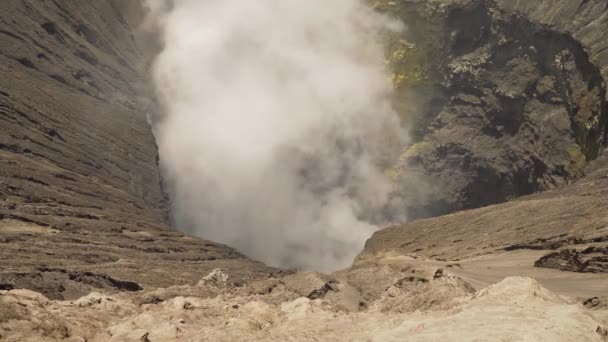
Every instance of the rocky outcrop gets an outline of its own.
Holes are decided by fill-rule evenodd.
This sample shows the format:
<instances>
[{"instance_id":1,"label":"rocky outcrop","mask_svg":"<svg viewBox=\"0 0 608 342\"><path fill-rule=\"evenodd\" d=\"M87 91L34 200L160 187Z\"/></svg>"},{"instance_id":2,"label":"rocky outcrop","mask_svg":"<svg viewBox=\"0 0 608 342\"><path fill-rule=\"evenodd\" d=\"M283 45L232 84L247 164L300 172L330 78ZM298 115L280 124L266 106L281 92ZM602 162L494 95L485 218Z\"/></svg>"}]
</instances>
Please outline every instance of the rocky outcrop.
<instances>
[{"instance_id":1,"label":"rocky outcrop","mask_svg":"<svg viewBox=\"0 0 608 342\"><path fill-rule=\"evenodd\" d=\"M608 26L604 20L608 10L597 1L488 1L481 0L420 1L383 2L379 7L411 24L411 28L391 46L393 77L402 97L418 99L409 110L407 102L401 105L402 115L415 129L412 133L417 142L406 149L392 173L400 188L393 205L408 210L410 219L426 217L499 203L524 195L555 188L580 178L587 163L596 158L605 145L608 111L605 80L608 57L603 54L604 41L602 37Z\"/></svg>"},{"instance_id":2,"label":"rocky outcrop","mask_svg":"<svg viewBox=\"0 0 608 342\"><path fill-rule=\"evenodd\" d=\"M476 292L465 282L455 277L446 276L432 281L412 291L389 288L370 308L360 312L344 310L327 300L296 297L286 289L278 289L269 294L250 295L247 288L229 288L221 295L216 295L216 289L204 284L170 289L182 294L157 303L142 303L139 297L146 294L124 294L111 296L95 293L71 302L50 300L28 290L0 291L0 339L8 341L182 341L199 340L224 341L402 341L406 335L408 341L450 340L471 341L483 338L490 341L508 340L563 341L603 341L605 337L607 312L604 308L592 308L574 303L549 291L530 278L510 277L486 289ZM291 298L277 301L280 297Z\"/></svg>"},{"instance_id":3,"label":"rocky outcrop","mask_svg":"<svg viewBox=\"0 0 608 342\"><path fill-rule=\"evenodd\" d=\"M32 288L52 298L71 298L97 289L122 290L121 284L134 283L129 288L162 286L197 281L209 270L221 266L245 277L266 274L269 269L222 245L188 237L170 230L166 223L167 209L157 165L158 157L154 139L146 117L150 100L145 65L149 59L141 50L135 35L144 14L139 0L66 1L6 0L0 3L0 182L0 288Z\"/></svg>"},{"instance_id":4,"label":"rocky outcrop","mask_svg":"<svg viewBox=\"0 0 608 342\"><path fill-rule=\"evenodd\" d=\"M579 249L566 249L550 253L539 259L534 265L538 267L552 268L565 271L578 272L601 273L608 273L608 246L602 247L588 247L581 250Z\"/></svg>"}]
</instances>

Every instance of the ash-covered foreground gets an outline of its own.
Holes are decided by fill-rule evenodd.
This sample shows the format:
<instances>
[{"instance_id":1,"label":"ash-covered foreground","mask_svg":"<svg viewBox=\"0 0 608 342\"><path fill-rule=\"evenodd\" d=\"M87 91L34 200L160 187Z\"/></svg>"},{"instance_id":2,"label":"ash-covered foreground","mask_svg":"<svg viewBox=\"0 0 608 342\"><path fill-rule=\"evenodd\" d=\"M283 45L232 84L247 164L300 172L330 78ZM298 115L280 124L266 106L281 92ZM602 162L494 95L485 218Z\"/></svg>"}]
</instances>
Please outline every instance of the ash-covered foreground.
<instances>
[{"instance_id":1,"label":"ash-covered foreground","mask_svg":"<svg viewBox=\"0 0 608 342\"><path fill-rule=\"evenodd\" d=\"M39 294L26 290L0 291L0 340L7 341L309 341L479 341L608 341L608 310L603 298L594 298L584 301L563 297L547 290L532 278L512 277L479 291L456 276L438 272L429 280L422 277L399 278L395 273L393 285L361 298L363 287L376 284L373 276L364 281L355 277L332 277L311 273L298 273L281 279L273 278L248 284L236 284L218 269L194 286L181 286L133 294L106 295L94 293L72 302L51 301Z\"/></svg>"}]
</instances>

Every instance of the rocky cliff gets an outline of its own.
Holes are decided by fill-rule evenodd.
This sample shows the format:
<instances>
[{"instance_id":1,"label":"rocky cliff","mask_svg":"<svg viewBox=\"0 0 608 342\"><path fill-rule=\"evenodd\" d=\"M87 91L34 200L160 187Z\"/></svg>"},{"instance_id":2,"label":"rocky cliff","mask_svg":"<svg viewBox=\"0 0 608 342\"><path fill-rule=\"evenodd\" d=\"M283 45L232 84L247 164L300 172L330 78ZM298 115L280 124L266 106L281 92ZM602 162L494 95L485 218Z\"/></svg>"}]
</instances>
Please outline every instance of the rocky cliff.
<instances>
[{"instance_id":1,"label":"rocky cliff","mask_svg":"<svg viewBox=\"0 0 608 342\"><path fill-rule=\"evenodd\" d=\"M429 1L379 2L376 7L402 19L411 27L402 36L392 40L390 64L394 71L393 79L400 93L397 103L405 120L414 127L415 144L406 150L392 172L405 198L395 197L395 205L407 208L411 218L426 217L503 202L521 196L562 186L582 177L587 162L594 160L605 146L608 117L605 81L608 59L605 53L606 42L602 38L607 28L605 3L601 1L499 1L472 0ZM403 98L417 98L419 103L403 102ZM426 186L418 186L422 179Z\"/></svg>"}]
</instances>

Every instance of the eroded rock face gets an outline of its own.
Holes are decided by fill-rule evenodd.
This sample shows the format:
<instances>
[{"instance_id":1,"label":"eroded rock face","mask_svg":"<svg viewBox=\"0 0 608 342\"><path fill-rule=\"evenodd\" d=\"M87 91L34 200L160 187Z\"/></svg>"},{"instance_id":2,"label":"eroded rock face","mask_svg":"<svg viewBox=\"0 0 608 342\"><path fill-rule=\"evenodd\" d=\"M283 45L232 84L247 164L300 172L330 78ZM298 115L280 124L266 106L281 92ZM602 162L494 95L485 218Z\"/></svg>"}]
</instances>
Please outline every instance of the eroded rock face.
<instances>
[{"instance_id":1,"label":"eroded rock face","mask_svg":"<svg viewBox=\"0 0 608 342\"><path fill-rule=\"evenodd\" d=\"M154 139L146 118L150 101L146 65L149 60L135 36L144 14L139 0L70 1L6 0L0 2L0 261L0 288L31 288L55 299L76 297L94 290L124 290L118 284L133 284L132 288L162 286L199 281L202 274L220 266L246 277L266 273L270 269L252 261L230 248L170 231L166 223L167 211L157 164L158 157Z\"/></svg>"},{"instance_id":2,"label":"eroded rock face","mask_svg":"<svg viewBox=\"0 0 608 342\"><path fill-rule=\"evenodd\" d=\"M603 68L608 59L588 52L587 40L566 33L569 27L549 26L542 20L521 15L514 10L531 11L548 3L524 2L470 0L466 1L410 1L390 2L384 9L417 25L435 26L435 31L404 33L409 42L399 47L403 61L392 61L397 80L405 79L403 86L398 84L402 92L433 93L419 109L423 114L416 118L408 118L416 129L414 135L419 141L404 152L393 173L405 196L395 198L394 205L406 208L412 218L426 217L503 202L512 198L558 187L581 177L586 163L596 158L605 144L608 110ZM408 80L413 69L408 63L421 64L422 76L418 79ZM597 23L596 32L606 32L608 25ZM414 57L420 54L428 57L422 63ZM587 4L578 10L588 11L591 4Z\"/></svg>"}]
</instances>

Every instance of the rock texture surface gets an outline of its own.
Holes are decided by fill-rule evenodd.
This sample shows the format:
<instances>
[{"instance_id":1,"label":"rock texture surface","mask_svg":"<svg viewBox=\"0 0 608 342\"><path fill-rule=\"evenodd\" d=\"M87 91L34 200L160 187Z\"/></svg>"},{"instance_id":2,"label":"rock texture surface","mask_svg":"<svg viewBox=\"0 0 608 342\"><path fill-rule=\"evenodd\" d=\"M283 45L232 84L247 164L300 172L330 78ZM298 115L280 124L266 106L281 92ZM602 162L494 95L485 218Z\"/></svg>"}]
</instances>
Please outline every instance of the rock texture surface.
<instances>
[{"instance_id":1,"label":"rock texture surface","mask_svg":"<svg viewBox=\"0 0 608 342\"><path fill-rule=\"evenodd\" d=\"M492 1L476 0L388 2L380 8L426 29L415 28L406 32L401 42L395 44L392 62L398 87L403 91L426 96L426 102L417 108L424 114L413 120L418 141L404 152L393 173L406 198L395 197L395 205L409 209L410 218L426 217L499 203L524 195L555 188L580 178L587 163L596 158L605 145L608 116L605 81L608 59L604 54L607 10L603 1ZM426 186L418 185L423 179Z\"/></svg>"},{"instance_id":2,"label":"rock texture surface","mask_svg":"<svg viewBox=\"0 0 608 342\"><path fill-rule=\"evenodd\" d=\"M142 301L141 295L126 294L110 296L95 293L71 302L49 300L25 289L0 293L0 339L7 341L205 341L401 341L415 341L444 340L446 336L459 341L503 341L507 340L560 341L605 341L608 311L551 293L530 278L512 277L477 293L465 282L455 277L447 275L411 289L391 287L366 309L361 311L348 310L338 306L339 302L320 298L312 299L304 297L279 283L271 293L256 294L249 285L243 288L223 287L202 282L198 285L167 289L175 292L175 296L154 302Z\"/></svg>"},{"instance_id":3,"label":"rock texture surface","mask_svg":"<svg viewBox=\"0 0 608 342\"><path fill-rule=\"evenodd\" d=\"M218 266L237 269L244 276L269 270L227 247L173 233L166 224L167 211L158 170L156 145L145 115L149 102L144 57L134 35L145 13L137 0L70 1L6 0L0 3L0 264L0 288L28 288L40 291L52 298L75 297L96 288L127 290L150 286L166 286L200 279L201 275Z\"/></svg>"}]
</instances>

